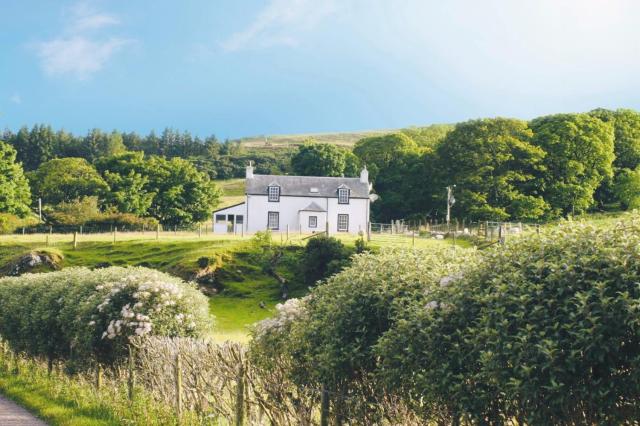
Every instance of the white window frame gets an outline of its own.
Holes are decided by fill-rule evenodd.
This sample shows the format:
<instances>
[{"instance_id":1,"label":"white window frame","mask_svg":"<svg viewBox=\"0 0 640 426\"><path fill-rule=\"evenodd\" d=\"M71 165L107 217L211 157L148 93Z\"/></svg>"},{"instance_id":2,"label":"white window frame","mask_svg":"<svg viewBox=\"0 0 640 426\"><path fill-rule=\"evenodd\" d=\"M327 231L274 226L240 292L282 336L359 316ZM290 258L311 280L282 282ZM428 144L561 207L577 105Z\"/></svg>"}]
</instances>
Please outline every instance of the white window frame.
<instances>
[{"instance_id":1,"label":"white window frame","mask_svg":"<svg viewBox=\"0 0 640 426\"><path fill-rule=\"evenodd\" d=\"M268 201L271 202L279 202L280 194L280 187L275 185L273 185L268 187Z\"/></svg>"},{"instance_id":2,"label":"white window frame","mask_svg":"<svg viewBox=\"0 0 640 426\"><path fill-rule=\"evenodd\" d=\"M308 227L311 228L317 228L318 218L317 216L309 216ZM313 223L312 221L313 218Z\"/></svg>"},{"instance_id":3,"label":"white window frame","mask_svg":"<svg viewBox=\"0 0 640 426\"><path fill-rule=\"evenodd\" d=\"M348 232L349 230L349 215L347 214L338 214L337 221L337 231L340 232ZM343 222L341 224L341 220L342 218Z\"/></svg>"},{"instance_id":4,"label":"white window frame","mask_svg":"<svg viewBox=\"0 0 640 426\"><path fill-rule=\"evenodd\" d=\"M268 212L267 223L267 229L272 230L279 230L279 212L271 211ZM272 218L275 218L275 228L273 225Z\"/></svg>"},{"instance_id":5,"label":"white window frame","mask_svg":"<svg viewBox=\"0 0 640 426\"><path fill-rule=\"evenodd\" d=\"M349 204L350 202L350 193L349 189L345 188L339 188L338 191L338 203L341 204Z\"/></svg>"}]
</instances>

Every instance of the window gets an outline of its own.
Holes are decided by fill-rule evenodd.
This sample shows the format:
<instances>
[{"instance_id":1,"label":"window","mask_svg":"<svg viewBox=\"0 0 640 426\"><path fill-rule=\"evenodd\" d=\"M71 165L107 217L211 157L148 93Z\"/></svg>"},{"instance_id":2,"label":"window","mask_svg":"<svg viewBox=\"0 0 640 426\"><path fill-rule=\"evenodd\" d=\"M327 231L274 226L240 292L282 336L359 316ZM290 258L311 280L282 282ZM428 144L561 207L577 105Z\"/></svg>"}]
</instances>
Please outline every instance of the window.
<instances>
[{"instance_id":1,"label":"window","mask_svg":"<svg viewBox=\"0 0 640 426\"><path fill-rule=\"evenodd\" d=\"M316 228L317 226L317 216L309 216L309 228Z\"/></svg>"},{"instance_id":2,"label":"window","mask_svg":"<svg viewBox=\"0 0 640 426\"><path fill-rule=\"evenodd\" d=\"M267 228L270 230L278 230L279 228L279 212L268 212L268 219Z\"/></svg>"},{"instance_id":3,"label":"window","mask_svg":"<svg viewBox=\"0 0 640 426\"><path fill-rule=\"evenodd\" d=\"M222 223L226 222L226 215L222 214L216 214L215 217L215 222L218 223Z\"/></svg>"},{"instance_id":4,"label":"window","mask_svg":"<svg viewBox=\"0 0 640 426\"><path fill-rule=\"evenodd\" d=\"M349 204L349 189L345 188L341 188L339 189L338 190L338 203L341 204Z\"/></svg>"},{"instance_id":5,"label":"window","mask_svg":"<svg viewBox=\"0 0 640 426\"><path fill-rule=\"evenodd\" d=\"M349 225L349 215L347 214L338 214L337 226L337 230L340 232L344 232L348 231Z\"/></svg>"},{"instance_id":6,"label":"window","mask_svg":"<svg viewBox=\"0 0 640 426\"><path fill-rule=\"evenodd\" d=\"M280 187L276 186L269 186L268 189L268 201L271 202L279 202L280 192Z\"/></svg>"},{"instance_id":7,"label":"window","mask_svg":"<svg viewBox=\"0 0 640 426\"><path fill-rule=\"evenodd\" d=\"M236 224L243 224L243 215L236 215Z\"/></svg>"}]
</instances>

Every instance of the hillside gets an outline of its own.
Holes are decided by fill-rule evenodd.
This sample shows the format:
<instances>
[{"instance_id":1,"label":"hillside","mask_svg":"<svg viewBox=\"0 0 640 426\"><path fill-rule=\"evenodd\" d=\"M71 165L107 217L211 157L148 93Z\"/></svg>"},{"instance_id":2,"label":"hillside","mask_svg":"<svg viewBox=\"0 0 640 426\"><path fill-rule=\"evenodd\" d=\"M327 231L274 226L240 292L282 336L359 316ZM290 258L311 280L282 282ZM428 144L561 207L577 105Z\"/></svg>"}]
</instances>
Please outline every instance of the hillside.
<instances>
[{"instance_id":1,"label":"hillside","mask_svg":"<svg viewBox=\"0 0 640 426\"><path fill-rule=\"evenodd\" d=\"M335 132L302 134L282 135L263 135L241 138L231 141L238 143L243 147L250 150L258 149L262 149L266 150L270 149L291 148L299 145L310 139L320 143L327 143L345 147L352 147L355 143L364 138L400 132L407 134L415 140L419 145L426 145L432 142L433 140L442 138L449 131L453 128L453 125L447 124L434 124L426 126L414 126L406 128L390 129L368 130L349 132Z\"/></svg>"}]
</instances>

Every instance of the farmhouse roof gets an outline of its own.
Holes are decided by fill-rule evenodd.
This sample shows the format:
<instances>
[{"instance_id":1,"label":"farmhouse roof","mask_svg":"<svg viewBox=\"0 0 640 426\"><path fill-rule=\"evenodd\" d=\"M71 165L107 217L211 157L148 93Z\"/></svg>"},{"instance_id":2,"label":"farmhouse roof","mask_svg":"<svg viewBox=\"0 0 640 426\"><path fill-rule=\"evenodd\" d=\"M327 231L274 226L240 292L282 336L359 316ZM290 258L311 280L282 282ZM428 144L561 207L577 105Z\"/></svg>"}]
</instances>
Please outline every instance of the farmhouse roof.
<instances>
[{"instance_id":1,"label":"farmhouse roof","mask_svg":"<svg viewBox=\"0 0 640 426\"><path fill-rule=\"evenodd\" d=\"M280 196L295 196L331 198L336 198L338 188L345 184L350 190L350 198L369 198L369 183L363 182L358 178L336 177L289 176L279 175L256 175L251 178L246 178L246 193L249 195L268 195L268 186L275 184L280 185Z\"/></svg>"},{"instance_id":2,"label":"farmhouse roof","mask_svg":"<svg viewBox=\"0 0 640 426\"><path fill-rule=\"evenodd\" d=\"M315 202L311 202L306 208L299 210L302 211L321 212L326 212L326 210L320 206Z\"/></svg>"}]
</instances>

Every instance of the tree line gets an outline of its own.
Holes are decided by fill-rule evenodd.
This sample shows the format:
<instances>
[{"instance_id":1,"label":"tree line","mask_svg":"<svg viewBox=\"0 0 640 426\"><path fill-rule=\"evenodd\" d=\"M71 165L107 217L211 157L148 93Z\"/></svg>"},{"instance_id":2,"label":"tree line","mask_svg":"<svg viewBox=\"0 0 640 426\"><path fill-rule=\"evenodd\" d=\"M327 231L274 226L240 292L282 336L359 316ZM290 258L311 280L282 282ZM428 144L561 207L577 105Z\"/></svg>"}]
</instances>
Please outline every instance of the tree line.
<instances>
[{"instance_id":1,"label":"tree line","mask_svg":"<svg viewBox=\"0 0 640 426\"><path fill-rule=\"evenodd\" d=\"M372 205L373 220L386 221L397 219L443 219L446 208L446 187L455 185L453 217L471 220L542 220L599 209L640 207L640 113L627 109L612 110L598 109L585 113L547 115L528 121L510 118L495 118L472 120L456 124L404 129L395 133L362 139L351 149L310 140L298 147L281 149L247 148L234 141L219 142L213 135L203 139L168 128L158 136L153 132L141 137L135 133L106 132L95 129L80 137L42 124L3 133L0 149L0 213L24 215L42 198L48 216L62 224L110 213L110 220L149 217L164 224L185 224L206 220L221 194L212 183L214 179L242 177L247 163L253 160L258 174L286 174L332 176L357 176L362 166L367 166L375 191L381 198Z\"/></svg>"},{"instance_id":2,"label":"tree line","mask_svg":"<svg viewBox=\"0 0 640 426\"><path fill-rule=\"evenodd\" d=\"M528 121L508 118L497 118L473 120L457 124L441 138L428 145L418 145L406 132L364 139L357 143L353 152L368 168L380 200L372 205L372 211L378 220L406 218L442 218L446 207L446 187L455 185L453 216L473 220L540 220L610 208L640 208L640 113L626 109L612 110L599 109L586 113L548 115Z\"/></svg>"}]
</instances>

